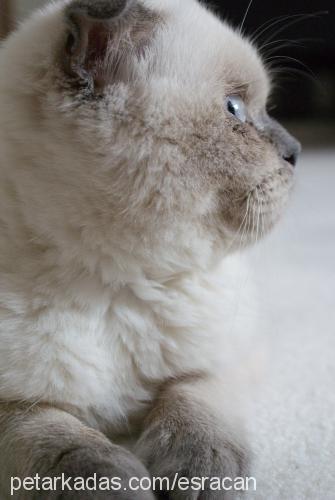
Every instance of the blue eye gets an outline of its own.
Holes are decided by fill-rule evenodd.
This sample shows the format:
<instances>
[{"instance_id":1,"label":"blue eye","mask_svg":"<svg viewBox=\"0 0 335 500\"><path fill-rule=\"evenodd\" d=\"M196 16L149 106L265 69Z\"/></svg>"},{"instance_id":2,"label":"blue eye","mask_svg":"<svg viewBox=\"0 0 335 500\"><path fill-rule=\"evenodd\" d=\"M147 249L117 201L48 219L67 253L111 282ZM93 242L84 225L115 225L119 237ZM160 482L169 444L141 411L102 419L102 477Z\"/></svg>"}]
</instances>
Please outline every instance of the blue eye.
<instances>
[{"instance_id":1,"label":"blue eye","mask_svg":"<svg viewBox=\"0 0 335 500\"><path fill-rule=\"evenodd\" d=\"M245 124L247 117L247 113L245 104L242 99L238 96L228 96L226 100L226 108L228 112L241 122Z\"/></svg>"}]
</instances>

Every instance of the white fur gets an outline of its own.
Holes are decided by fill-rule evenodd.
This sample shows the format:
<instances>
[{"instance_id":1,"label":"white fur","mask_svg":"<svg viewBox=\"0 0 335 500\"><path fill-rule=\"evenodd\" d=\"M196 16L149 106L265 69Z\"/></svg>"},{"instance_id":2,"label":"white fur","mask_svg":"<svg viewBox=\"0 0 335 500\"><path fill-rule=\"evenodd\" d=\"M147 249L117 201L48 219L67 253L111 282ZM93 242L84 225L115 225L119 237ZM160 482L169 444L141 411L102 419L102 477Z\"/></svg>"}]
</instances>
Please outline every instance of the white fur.
<instances>
[{"instance_id":1,"label":"white fur","mask_svg":"<svg viewBox=\"0 0 335 500\"><path fill-rule=\"evenodd\" d=\"M92 423L96 414L116 426L153 397L154 384L172 376L196 370L216 371L218 365L227 367L232 363L236 329L250 330L250 321L242 316L235 325L237 300L231 287L236 278L223 278L216 263L223 250L196 222L212 203L211 197L204 197L190 208L194 213L190 222L188 212L176 219L173 232L159 220L156 225L157 230L141 236L146 216L136 215L136 201L125 188L126 177L122 172L111 188L106 181L107 159L97 159L98 149L91 136L90 116L77 117L83 128L77 132L66 114L67 102L60 102L50 83L52 76L46 69L55 64L52 59L63 25L61 2L51 5L28 21L0 50L0 400L44 401L73 406L86 413ZM155 99L166 99L166 107L177 106L176 97L186 83L190 101L219 87L219 71L229 71L229 62L214 75L209 58L229 46L231 59L237 56L249 61L254 70L243 79L262 81L259 100L265 99L267 85L260 62L252 48L236 34L192 0L145 0L173 20L155 42L165 47L165 56L155 70L157 78L150 83L153 97L151 113L153 128L162 117L155 114ZM133 145L128 133L110 148L114 157L127 158L128 164L144 155L151 144ZM113 218L103 196L111 189L120 195L120 219ZM113 104L121 114L125 112L129 98L127 86L121 86ZM92 167L97 161L104 162L101 176L96 176ZM198 87L199 77L209 73L205 88ZM139 80L146 70L143 60L136 69ZM188 51L195 45L199 50L198 58L191 58ZM174 83L166 80L166 74L174 71L177 76ZM43 109L39 109L35 96L43 93ZM108 142L106 129L102 129L98 138ZM62 119L56 120L56 112L60 106L64 113ZM135 224L122 221L123 210ZM227 260L228 272L233 273L233 260ZM155 183L155 171L152 165L152 182ZM181 245L172 244L180 237ZM149 240L152 251L147 253Z\"/></svg>"}]
</instances>

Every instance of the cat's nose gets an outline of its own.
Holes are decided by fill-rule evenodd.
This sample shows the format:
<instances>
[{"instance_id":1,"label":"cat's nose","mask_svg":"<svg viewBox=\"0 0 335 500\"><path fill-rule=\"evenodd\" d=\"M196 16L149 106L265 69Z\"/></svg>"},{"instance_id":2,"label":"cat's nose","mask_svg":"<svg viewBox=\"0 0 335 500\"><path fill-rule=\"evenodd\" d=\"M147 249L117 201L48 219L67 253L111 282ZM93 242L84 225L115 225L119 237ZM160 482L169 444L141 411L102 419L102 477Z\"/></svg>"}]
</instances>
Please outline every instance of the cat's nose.
<instances>
[{"instance_id":1,"label":"cat's nose","mask_svg":"<svg viewBox=\"0 0 335 500\"><path fill-rule=\"evenodd\" d=\"M282 158L293 166L296 166L299 156L301 152L301 145L284 127L275 120L269 117L268 117L265 128L269 137L275 146L276 146L279 153Z\"/></svg>"}]
</instances>

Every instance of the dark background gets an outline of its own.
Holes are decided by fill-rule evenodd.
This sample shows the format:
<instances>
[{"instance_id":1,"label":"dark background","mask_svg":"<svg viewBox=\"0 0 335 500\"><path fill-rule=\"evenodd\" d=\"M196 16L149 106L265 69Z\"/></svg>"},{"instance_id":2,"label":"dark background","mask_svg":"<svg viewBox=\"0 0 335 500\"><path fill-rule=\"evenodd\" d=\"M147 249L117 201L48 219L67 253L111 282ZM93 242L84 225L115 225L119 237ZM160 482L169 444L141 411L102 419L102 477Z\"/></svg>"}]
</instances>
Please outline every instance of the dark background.
<instances>
[{"instance_id":1,"label":"dark background","mask_svg":"<svg viewBox=\"0 0 335 500\"><path fill-rule=\"evenodd\" d=\"M257 41L258 48L267 43L271 44L263 49L263 54L269 50L275 50L272 54L275 58L271 63L276 71L275 76L276 87L273 94L272 103L276 105L272 112L280 119L318 123L324 127L327 123L332 126L335 122L335 0L253 0L244 24L243 31L248 35L253 36L257 29L264 30ZM234 26L240 26L250 0L203 0L203 3L208 4L224 18L229 20ZM280 48L279 46L286 43L290 45ZM270 26L271 21L276 24Z\"/></svg>"}]
</instances>

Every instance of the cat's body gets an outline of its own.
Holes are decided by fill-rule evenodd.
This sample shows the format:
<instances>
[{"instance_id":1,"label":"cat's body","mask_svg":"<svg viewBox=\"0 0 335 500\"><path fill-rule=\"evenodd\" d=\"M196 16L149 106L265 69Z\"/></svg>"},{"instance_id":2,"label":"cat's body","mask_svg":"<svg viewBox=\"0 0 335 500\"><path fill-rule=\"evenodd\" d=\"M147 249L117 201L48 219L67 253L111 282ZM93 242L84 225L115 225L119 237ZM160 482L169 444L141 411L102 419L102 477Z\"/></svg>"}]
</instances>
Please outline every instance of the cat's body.
<instances>
[{"instance_id":1,"label":"cat's body","mask_svg":"<svg viewBox=\"0 0 335 500\"><path fill-rule=\"evenodd\" d=\"M72 405L93 421L95 416L117 427L127 425L127 418L141 409L143 403L150 403L156 392L156 385L171 377L177 377L187 373L215 370L225 354L223 347L223 324L230 324L234 310L230 305L230 291L227 283L228 301L213 277L192 274L175 278L173 283L167 283L137 275L132 282L109 286L98 277L91 277L83 267L72 262L61 267L42 259L40 245L30 242L36 253L27 253L29 243L25 247L25 256L18 255L9 235L5 232L7 239L11 243L9 259L2 260L3 271L0 289L2 342L0 375L1 383L1 398L5 400L48 401L61 405ZM20 274L14 282L12 275L13 268ZM54 259L54 251L50 248L50 257Z\"/></svg>"},{"instance_id":2,"label":"cat's body","mask_svg":"<svg viewBox=\"0 0 335 500\"><path fill-rule=\"evenodd\" d=\"M3 490L10 475L30 475L37 470L43 472L70 443L91 451L53 467L66 473L95 471L109 475L120 469L126 478L131 472L146 473L136 458L111 444L99 431L112 435L130 428L133 418L142 434L137 451L152 473L170 474L183 463L185 474L238 474L244 462L237 430L219 423L231 415L229 404L220 398L212 381L228 369L232 341L230 292L228 282L218 277L222 257L273 225L284 205L292 182L292 158L298 152L295 143L264 114L269 81L254 48L192 0L112 1L59 2L33 18L8 40L0 52L0 395L2 401L0 449L11 457L0 463ZM248 104L248 119L239 121L225 109L227 96L240 94ZM205 455L204 446L219 448L216 458ZM183 432L170 422L189 422ZM162 436L172 442L159 452ZM80 420L98 431L82 431ZM137 491L138 498L149 498L151 494ZM207 459L197 463L194 452ZM184 454L181 458L178 442L183 443ZM231 275L233 264L226 261Z\"/></svg>"}]
</instances>

